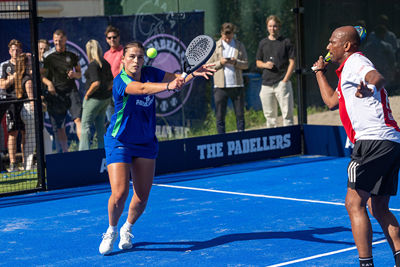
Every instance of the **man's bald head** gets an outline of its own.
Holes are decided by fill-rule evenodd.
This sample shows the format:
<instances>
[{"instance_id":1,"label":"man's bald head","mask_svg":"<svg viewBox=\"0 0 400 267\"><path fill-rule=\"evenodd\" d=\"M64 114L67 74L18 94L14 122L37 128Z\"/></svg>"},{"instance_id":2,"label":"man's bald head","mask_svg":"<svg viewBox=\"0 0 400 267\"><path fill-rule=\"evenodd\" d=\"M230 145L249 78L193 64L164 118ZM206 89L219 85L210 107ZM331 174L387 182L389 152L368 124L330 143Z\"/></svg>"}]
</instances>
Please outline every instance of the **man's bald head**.
<instances>
[{"instance_id":1,"label":"man's bald head","mask_svg":"<svg viewBox=\"0 0 400 267\"><path fill-rule=\"evenodd\" d=\"M330 51L332 61L340 64L347 58L352 54L358 51L360 40L357 30L352 26L342 26L344 27L337 28L332 34L329 40L329 43L326 49Z\"/></svg>"},{"instance_id":2,"label":"man's bald head","mask_svg":"<svg viewBox=\"0 0 400 267\"><path fill-rule=\"evenodd\" d=\"M333 35L334 35L344 43L346 42L350 42L356 51L357 50L360 44L360 38L358 33L356 29L352 26L344 26L336 29L333 33Z\"/></svg>"}]
</instances>

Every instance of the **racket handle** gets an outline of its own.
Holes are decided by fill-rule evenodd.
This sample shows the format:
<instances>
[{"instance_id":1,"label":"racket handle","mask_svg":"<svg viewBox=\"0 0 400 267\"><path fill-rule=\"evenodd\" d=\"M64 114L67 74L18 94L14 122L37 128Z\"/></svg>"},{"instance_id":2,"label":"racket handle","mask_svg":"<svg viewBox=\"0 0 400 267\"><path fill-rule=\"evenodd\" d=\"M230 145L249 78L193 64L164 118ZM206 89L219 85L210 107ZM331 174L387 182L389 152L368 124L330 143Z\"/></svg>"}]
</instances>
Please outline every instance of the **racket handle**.
<instances>
[{"instance_id":1,"label":"racket handle","mask_svg":"<svg viewBox=\"0 0 400 267\"><path fill-rule=\"evenodd\" d=\"M324 58L324 62L328 62L328 64L331 60L331 55L329 51L325 56ZM315 66L313 66L311 67L312 71L316 71L317 69L317 67Z\"/></svg>"},{"instance_id":2,"label":"racket handle","mask_svg":"<svg viewBox=\"0 0 400 267\"><path fill-rule=\"evenodd\" d=\"M183 72L181 75L182 78L184 79L189 75L185 72Z\"/></svg>"}]
</instances>

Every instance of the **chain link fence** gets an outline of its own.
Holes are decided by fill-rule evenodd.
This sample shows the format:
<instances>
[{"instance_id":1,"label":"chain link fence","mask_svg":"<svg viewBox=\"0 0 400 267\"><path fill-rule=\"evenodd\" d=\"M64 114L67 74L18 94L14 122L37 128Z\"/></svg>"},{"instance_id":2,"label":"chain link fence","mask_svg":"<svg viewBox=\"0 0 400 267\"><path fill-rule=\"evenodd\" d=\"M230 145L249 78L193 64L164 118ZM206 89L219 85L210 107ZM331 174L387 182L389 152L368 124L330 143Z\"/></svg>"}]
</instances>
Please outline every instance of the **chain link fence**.
<instances>
[{"instance_id":1,"label":"chain link fence","mask_svg":"<svg viewBox=\"0 0 400 267\"><path fill-rule=\"evenodd\" d=\"M7 20L10 25L18 25L16 31L30 35L31 43L24 43L16 38L8 40L0 36L0 48L9 51L9 58L0 63L0 158L0 196L37 191L45 188L43 144L42 140L43 132L42 111L40 97L41 86L38 61L36 2L32 1L1 1L0 6L0 20Z\"/></svg>"}]
</instances>

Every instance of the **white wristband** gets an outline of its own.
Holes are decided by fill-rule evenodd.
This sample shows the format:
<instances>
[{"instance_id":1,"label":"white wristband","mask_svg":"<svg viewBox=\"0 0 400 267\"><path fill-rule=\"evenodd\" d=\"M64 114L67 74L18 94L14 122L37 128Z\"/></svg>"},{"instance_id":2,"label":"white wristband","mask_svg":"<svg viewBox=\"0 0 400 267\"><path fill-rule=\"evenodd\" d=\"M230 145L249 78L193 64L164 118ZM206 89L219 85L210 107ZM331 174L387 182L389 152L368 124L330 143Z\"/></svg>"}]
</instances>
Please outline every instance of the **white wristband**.
<instances>
[{"instance_id":1,"label":"white wristband","mask_svg":"<svg viewBox=\"0 0 400 267\"><path fill-rule=\"evenodd\" d=\"M373 84L367 84L367 86L371 91L374 95L377 91L377 89L375 85Z\"/></svg>"}]
</instances>

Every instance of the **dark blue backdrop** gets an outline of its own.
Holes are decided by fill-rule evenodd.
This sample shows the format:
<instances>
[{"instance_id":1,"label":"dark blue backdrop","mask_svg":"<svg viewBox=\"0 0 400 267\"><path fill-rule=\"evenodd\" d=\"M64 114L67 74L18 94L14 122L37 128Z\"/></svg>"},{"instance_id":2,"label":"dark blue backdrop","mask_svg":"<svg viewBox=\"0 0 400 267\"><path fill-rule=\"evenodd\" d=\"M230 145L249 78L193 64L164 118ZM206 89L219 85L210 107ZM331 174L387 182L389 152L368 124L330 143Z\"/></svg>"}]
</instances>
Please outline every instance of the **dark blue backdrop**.
<instances>
[{"instance_id":1,"label":"dark blue backdrop","mask_svg":"<svg viewBox=\"0 0 400 267\"><path fill-rule=\"evenodd\" d=\"M204 33L204 12L187 12L180 16L170 13L145 15L84 17L62 18L44 18L39 25L39 38L51 40L53 32L57 29L62 29L66 31L68 38L67 49L71 50L80 56L80 62L83 73L88 65L85 49L86 42L92 39L99 40L104 52L109 49L104 33L107 26L112 25L120 29L121 43L125 44L132 40L136 40L158 46L160 52L158 57L154 60L146 60L146 64L153 65L170 72L180 72L183 60L182 53L193 38ZM162 95L157 97L157 110L158 118L157 125L161 126L165 125L172 126L172 134L174 134L174 126L184 126L191 121L202 121L205 117L208 100L204 88L206 84L203 79L196 79L193 85L188 85L179 93L172 95ZM0 26L1 31L0 40L0 62L9 59L8 49L7 45L11 39L17 39L22 42L24 51L30 51L30 33L29 21L25 19L16 20L0 19ZM84 76L79 85L81 95L84 96ZM174 64L171 65L171 59Z\"/></svg>"}]
</instances>

